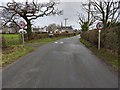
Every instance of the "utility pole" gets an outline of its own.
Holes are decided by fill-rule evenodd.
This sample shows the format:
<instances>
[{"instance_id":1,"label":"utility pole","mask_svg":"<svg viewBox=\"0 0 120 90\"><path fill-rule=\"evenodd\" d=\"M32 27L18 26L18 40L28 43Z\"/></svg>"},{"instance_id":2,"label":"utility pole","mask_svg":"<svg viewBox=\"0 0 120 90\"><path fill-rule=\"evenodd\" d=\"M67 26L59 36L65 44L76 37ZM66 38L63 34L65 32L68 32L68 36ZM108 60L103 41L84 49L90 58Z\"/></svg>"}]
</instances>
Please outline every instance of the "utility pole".
<instances>
[{"instance_id":1,"label":"utility pole","mask_svg":"<svg viewBox=\"0 0 120 90\"><path fill-rule=\"evenodd\" d=\"M61 27L63 27L63 24L61 20Z\"/></svg>"},{"instance_id":2,"label":"utility pole","mask_svg":"<svg viewBox=\"0 0 120 90\"><path fill-rule=\"evenodd\" d=\"M63 19L65 20L65 28L67 23L68 18Z\"/></svg>"},{"instance_id":3,"label":"utility pole","mask_svg":"<svg viewBox=\"0 0 120 90\"><path fill-rule=\"evenodd\" d=\"M90 22L90 18L91 6L91 0L89 0L88 7L88 22Z\"/></svg>"},{"instance_id":4,"label":"utility pole","mask_svg":"<svg viewBox=\"0 0 120 90\"><path fill-rule=\"evenodd\" d=\"M90 23L90 19L91 7L91 0L89 0L88 7L88 26ZM88 29L89 31L89 28Z\"/></svg>"}]
</instances>

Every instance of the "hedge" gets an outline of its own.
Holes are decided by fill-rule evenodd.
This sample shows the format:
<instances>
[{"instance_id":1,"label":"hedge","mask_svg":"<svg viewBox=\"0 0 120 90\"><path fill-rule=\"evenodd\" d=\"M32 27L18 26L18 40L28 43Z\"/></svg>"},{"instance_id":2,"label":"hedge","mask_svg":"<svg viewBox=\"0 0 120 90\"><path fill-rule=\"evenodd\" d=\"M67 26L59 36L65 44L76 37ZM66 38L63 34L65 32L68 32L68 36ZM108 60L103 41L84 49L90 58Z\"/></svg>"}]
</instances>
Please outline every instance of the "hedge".
<instances>
[{"instance_id":1,"label":"hedge","mask_svg":"<svg viewBox=\"0 0 120 90\"><path fill-rule=\"evenodd\" d=\"M12 45L18 45L22 43L21 39L21 35L19 34L3 34L2 37L2 48L5 48ZM36 33L32 33L31 35L31 39L29 40L36 40L44 38L50 38L49 34L45 33L44 34ZM56 37L68 37L76 35L75 33L64 33L60 34L55 34L52 36L53 38ZM25 35L25 41L28 41L27 35Z\"/></svg>"},{"instance_id":2,"label":"hedge","mask_svg":"<svg viewBox=\"0 0 120 90\"><path fill-rule=\"evenodd\" d=\"M101 47L106 49L107 50L108 50L116 54L118 52L118 48L119 44L118 46L119 41L118 36L118 32L120 27L115 27L113 28L107 29L102 31L101 34ZM98 30L88 30L90 31L82 32L81 34L81 38L82 38L88 41L94 45L97 46L98 42Z\"/></svg>"},{"instance_id":3,"label":"hedge","mask_svg":"<svg viewBox=\"0 0 120 90\"><path fill-rule=\"evenodd\" d=\"M50 37L49 34L46 33L46 34L33 33L31 33L31 40L35 40L45 38L49 38ZM75 33L67 33L57 34L57 33L52 36L53 37L62 37L67 36L68 37L76 35ZM25 39L27 42L28 38L27 40L27 35L25 35Z\"/></svg>"}]
</instances>

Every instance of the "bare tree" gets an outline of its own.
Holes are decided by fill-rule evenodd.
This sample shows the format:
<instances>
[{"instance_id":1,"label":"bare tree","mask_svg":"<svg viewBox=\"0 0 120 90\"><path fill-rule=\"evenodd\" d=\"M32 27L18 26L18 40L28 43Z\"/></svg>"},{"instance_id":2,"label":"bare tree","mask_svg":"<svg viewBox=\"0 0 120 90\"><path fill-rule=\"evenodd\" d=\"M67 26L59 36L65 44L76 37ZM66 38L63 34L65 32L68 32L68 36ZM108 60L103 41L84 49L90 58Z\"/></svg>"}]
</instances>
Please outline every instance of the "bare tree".
<instances>
[{"instance_id":1,"label":"bare tree","mask_svg":"<svg viewBox=\"0 0 120 90\"><path fill-rule=\"evenodd\" d=\"M9 2L5 5L7 6L0 6L2 9L3 7L4 12L8 13L6 15L7 16L3 16L4 21L7 23L11 21L13 22L17 22L15 20L16 17L21 17L26 21L27 25L28 39L30 39L31 31L31 21L38 18L38 17L42 17L52 15L56 15L54 14L60 15L62 12L62 10L55 9L55 7L57 4L56 2L52 1L51 1L47 3L38 3L33 0L33 1L29 3L28 0L25 1L27 2L22 3L16 2L13 0L13 2ZM6 14L2 14L4 15ZM5 18L7 19L4 19Z\"/></svg>"},{"instance_id":2,"label":"bare tree","mask_svg":"<svg viewBox=\"0 0 120 90\"><path fill-rule=\"evenodd\" d=\"M14 22L15 24L15 18L14 17L16 16L12 16L15 14L11 12L11 14L7 9L3 9L0 13L0 16L3 23L3 27L4 26L9 22ZM13 18L14 18L14 19L13 20Z\"/></svg>"},{"instance_id":3,"label":"bare tree","mask_svg":"<svg viewBox=\"0 0 120 90\"><path fill-rule=\"evenodd\" d=\"M98 20L102 21L104 25L104 28L107 28L108 21L109 23L110 21L109 26L113 23L117 22L118 21L118 17L120 16L119 8L120 10L120 1L112 0L93 0L92 5L94 8L95 9L91 12L95 12L93 13L95 18Z\"/></svg>"},{"instance_id":4,"label":"bare tree","mask_svg":"<svg viewBox=\"0 0 120 90\"><path fill-rule=\"evenodd\" d=\"M91 11L91 0L89 0L89 2L88 3L84 3L82 4L83 8L87 13L87 21L90 22L91 18L93 15Z\"/></svg>"},{"instance_id":5,"label":"bare tree","mask_svg":"<svg viewBox=\"0 0 120 90\"><path fill-rule=\"evenodd\" d=\"M84 31L90 30L89 29L89 25L90 27L95 21L95 19L93 17L93 13L91 9L91 0L88 1L90 2L81 4L83 5L83 9L86 11L87 15L88 16L81 14L83 13L78 14L79 19L79 23L83 29L84 26L85 27L86 27L87 30Z\"/></svg>"},{"instance_id":6,"label":"bare tree","mask_svg":"<svg viewBox=\"0 0 120 90\"><path fill-rule=\"evenodd\" d=\"M81 12L78 16L79 20L79 24L81 25L85 24L83 23L86 22L86 18L85 17Z\"/></svg>"},{"instance_id":7,"label":"bare tree","mask_svg":"<svg viewBox=\"0 0 120 90\"><path fill-rule=\"evenodd\" d=\"M94 23L94 18L91 18L88 22L88 18L87 18L82 14L80 14L78 15L79 19L79 23L82 29L82 31L88 31L90 26Z\"/></svg>"},{"instance_id":8,"label":"bare tree","mask_svg":"<svg viewBox=\"0 0 120 90\"><path fill-rule=\"evenodd\" d=\"M55 23L48 25L47 30L50 32L54 32L58 27Z\"/></svg>"}]
</instances>

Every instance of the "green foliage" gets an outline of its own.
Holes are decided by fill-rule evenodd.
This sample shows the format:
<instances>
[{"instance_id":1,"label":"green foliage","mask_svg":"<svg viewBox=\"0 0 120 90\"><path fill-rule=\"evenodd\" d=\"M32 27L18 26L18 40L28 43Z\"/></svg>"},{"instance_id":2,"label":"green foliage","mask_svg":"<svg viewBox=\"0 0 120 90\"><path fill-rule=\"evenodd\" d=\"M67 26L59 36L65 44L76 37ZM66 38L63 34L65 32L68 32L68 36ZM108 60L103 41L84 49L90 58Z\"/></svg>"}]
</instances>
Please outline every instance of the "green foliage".
<instances>
[{"instance_id":1,"label":"green foliage","mask_svg":"<svg viewBox=\"0 0 120 90\"><path fill-rule=\"evenodd\" d=\"M2 47L5 47L13 45L19 45L20 43L20 39L21 39L19 34L2 34Z\"/></svg>"},{"instance_id":2,"label":"green foliage","mask_svg":"<svg viewBox=\"0 0 120 90\"><path fill-rule=\"evenodd\" d=\"M88 22L84 22L82 26L81 24L82 31L88 31L89 27L88 23L89 24Z\"/></svg>"},{"instance_id":3,"label":"green foliage","mask_svg":"<svg viewBox=\"0 0 120 90\"><path fill-rule=\"evenodd\" d=\"M2 56L2 60L0 61L0 65L4 66L13 62L20 57L27 54L27 53L32 51L34 49L31 47L25 46L24 49L21 45L17 45L17 47L15 44L14 46L8 47L4 49L3 48Z\"/></svg>"}]
</instances>

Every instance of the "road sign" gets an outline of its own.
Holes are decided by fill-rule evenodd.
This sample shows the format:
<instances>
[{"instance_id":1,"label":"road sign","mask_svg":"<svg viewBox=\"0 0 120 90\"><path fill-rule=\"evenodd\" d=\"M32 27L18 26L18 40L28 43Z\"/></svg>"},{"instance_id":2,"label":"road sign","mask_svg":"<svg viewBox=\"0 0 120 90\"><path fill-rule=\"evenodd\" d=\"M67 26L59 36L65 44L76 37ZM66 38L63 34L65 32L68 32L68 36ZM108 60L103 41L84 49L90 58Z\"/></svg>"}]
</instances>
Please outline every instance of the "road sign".
<instances>
[{"instance_id":1,"label":"road sign","mask_svg":"<svg viewBox=\"0 0 120 90\"><path fill-rule=\"evenodd\" d=\"M20 29L19 32L21 34L22 42L23 48L24 46L24 33L27 33L27 31L23 29Z\"/></svg>"},{"instance_id":2,"label":"road sign","mask_svg":"<svg viewBox=\"0 0 120 90\"><path fill-rule=\"evenodd\" d=\"M22 29L26 26L24 21L20 21L18 24L21 29Z\"/></svg>"},{"instance_id":3,"label":"road sign","mask_svg":"<svg viewBox=\"0 0 120 90\"><path fill-rule=\"evenodd\" d=\"M100 35L101 31L103 28L103 23L102 22L98 22L96 26L99 31L98 38L98 51L100 48Z\"/></svg>"},{"instance_id":4,"label":"road sign","mask_svg":"<svg viewBox=\"0 0 120 90\"><path fill-rule=\"evenodd\" d=\"M24 33L27 33L27 31L23 29L20 29L19 32L20 34Z\"/></svg>"},{"instance_id":5,"label":"road sign","mask_svg":"<svg viewBox=\"0 0 120 90\"><path fill-rule=\"evenodd\" d=\"M98 30L102 30L103 28L103 23L102 22L98 22L96 26Z\"/></svg>"}]
</instances>

